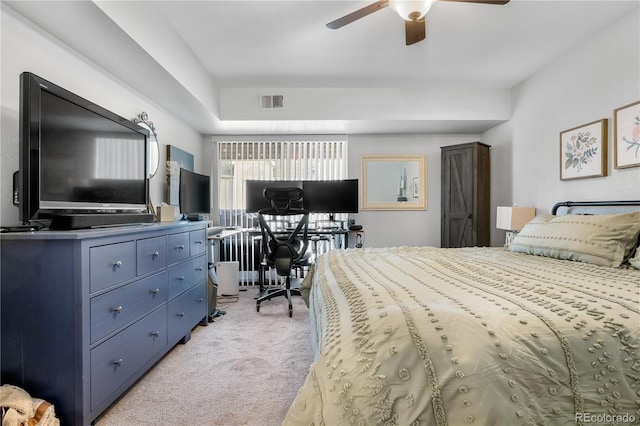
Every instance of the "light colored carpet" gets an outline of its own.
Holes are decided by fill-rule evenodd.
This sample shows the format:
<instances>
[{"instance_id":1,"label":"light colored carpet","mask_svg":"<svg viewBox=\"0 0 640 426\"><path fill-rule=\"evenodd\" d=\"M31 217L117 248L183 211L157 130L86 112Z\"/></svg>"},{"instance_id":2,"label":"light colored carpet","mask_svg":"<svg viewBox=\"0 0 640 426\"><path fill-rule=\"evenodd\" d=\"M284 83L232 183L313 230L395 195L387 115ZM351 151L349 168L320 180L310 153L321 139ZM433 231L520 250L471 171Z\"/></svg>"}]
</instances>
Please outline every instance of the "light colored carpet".
<instances>
[{"instance_id":1,"label":"light colored carpet","mask_svg":"<svg viewBox=\"0 0 640 426\"><path fill-rule=\"evenodd\" d=\"M128 391L95 421L96 426L129 425L280 425L306 377L312 361L309 311L299 296L294 297L293 317L289 319L286 299L281 297L262 303L260 312L256 312L255 301L256 289L241 291L238 298L219 298L218 307L228 312L205 327L198 326L193 330L191 340L185 345L177 345Z\"/></svg>"}]
</instances>

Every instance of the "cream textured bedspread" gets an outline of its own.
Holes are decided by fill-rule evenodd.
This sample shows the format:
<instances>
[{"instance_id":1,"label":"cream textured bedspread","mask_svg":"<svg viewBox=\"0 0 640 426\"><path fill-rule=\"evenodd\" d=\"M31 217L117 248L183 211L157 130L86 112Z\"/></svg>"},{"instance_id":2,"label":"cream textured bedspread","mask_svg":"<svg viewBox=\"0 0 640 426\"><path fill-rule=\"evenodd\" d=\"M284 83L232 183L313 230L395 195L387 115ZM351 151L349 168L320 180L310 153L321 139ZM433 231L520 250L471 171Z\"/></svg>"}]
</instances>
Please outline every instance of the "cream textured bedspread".
<instances>
[{"instance_id":1,"label":"cream textured bedspread","mask_svg":"<svg viewBox=\"0 0 640 426\"><path fill-rule=\"evenodd\" d=\"M335 250L320 257L311 280L309 299L316 358L304 385L283 423L289 425L516 425L630 424L640 422L640 270L619 269L510 252L501 248L444 249L428 247L397 248Z\"/></svg>"}]
</instances>

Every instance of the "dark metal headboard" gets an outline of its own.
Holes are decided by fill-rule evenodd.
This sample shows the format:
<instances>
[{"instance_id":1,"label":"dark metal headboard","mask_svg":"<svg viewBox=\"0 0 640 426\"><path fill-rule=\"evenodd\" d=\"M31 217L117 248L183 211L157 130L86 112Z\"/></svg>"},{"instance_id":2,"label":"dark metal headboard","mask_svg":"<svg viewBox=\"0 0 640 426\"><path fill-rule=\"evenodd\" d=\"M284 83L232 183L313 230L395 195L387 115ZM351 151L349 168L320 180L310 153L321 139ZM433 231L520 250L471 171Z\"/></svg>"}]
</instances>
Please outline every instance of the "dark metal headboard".
<instances>
[{"instance_id":1,"label":"dark metal headboard","mask_svg":"<svg viewBox=\"0 0 640 426\"><path fill-rule=\"evenodd\" d=\"M559 208L564 207L568 209L574 207L630 207L627 211L640 210L640 200L623 200L621 201L591 201L577 202L569 201L561 202L557 203L552 207L551 214L556 215Z\"/></svg>"}]
</instances>

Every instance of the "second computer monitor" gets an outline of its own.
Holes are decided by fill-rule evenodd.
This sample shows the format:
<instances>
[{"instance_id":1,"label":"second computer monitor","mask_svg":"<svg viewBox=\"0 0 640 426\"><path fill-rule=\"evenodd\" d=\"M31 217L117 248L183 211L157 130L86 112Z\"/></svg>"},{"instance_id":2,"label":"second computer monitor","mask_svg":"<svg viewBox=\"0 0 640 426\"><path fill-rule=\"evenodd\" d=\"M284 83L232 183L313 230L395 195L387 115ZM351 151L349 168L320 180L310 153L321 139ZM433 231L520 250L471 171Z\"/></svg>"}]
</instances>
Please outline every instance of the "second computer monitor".
<instances>
[{"instance_id":1,"label":"second computer monitor","mask_svg":"<svg viewBox=\"0 0 640 426\"><path fill-rule=\"evenodd\" d=\"M346 180L323 180L316 181L308 180L303 182L304 198L304 208L310 212L317 213L358 213L358 179L348 179Z\"/></svg>"}]
</instances>

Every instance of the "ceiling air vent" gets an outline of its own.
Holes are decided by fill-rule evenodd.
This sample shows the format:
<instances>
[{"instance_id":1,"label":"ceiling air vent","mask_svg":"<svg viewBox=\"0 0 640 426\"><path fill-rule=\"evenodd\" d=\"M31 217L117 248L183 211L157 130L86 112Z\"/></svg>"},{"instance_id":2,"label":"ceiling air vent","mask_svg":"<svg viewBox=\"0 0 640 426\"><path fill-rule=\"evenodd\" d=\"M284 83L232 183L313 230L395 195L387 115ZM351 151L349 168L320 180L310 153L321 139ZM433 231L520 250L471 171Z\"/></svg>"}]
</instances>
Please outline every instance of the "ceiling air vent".
<instances>
[{"instance_id":1,"label":"ceiling air vent","mask_svg":"<svg viewBox=\"0 0 640 426\"><path fill-rule=\"evenodd\" d=\"M283 109L284 107L284 99L283 95L262 95L260 98L260 109L264 110Z\"/></svg>"}]
</instances>

